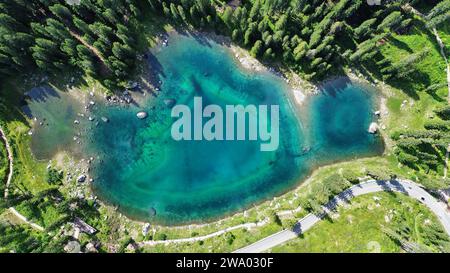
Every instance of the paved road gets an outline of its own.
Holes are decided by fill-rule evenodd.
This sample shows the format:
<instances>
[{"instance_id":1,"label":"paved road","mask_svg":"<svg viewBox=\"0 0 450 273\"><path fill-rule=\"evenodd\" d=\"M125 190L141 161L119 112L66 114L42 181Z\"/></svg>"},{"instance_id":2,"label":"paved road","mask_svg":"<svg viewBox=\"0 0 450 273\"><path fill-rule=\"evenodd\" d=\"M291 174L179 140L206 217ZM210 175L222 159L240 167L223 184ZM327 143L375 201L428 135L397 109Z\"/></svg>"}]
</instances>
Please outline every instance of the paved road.
<instances>
[{"instance_id":1,"label":"paved road","mask_svg":"<svg viewBox=\"0 0 450 273\"><path fill-rule=\"evenodd\" d=\"M370 181L356 185L343 192L331 200L324 208L326 212L334 209L339 205L350 200L351 198L362 195L372 193L383 191L391 191L400 192L420 201L425 205L436 215L446 231L450 236L450 214L442 203L440 203L433 197L416 183L405 180L392 181L390 182L370 180ZM246 247L236 250L235 253L257 253L267 251L273 247L286 242L297 237L300 234L305 232L322 219L314 214L309 214L298 222L293 231L287 230L282 231L267 237Z\"/></svg>"}]
</instances>

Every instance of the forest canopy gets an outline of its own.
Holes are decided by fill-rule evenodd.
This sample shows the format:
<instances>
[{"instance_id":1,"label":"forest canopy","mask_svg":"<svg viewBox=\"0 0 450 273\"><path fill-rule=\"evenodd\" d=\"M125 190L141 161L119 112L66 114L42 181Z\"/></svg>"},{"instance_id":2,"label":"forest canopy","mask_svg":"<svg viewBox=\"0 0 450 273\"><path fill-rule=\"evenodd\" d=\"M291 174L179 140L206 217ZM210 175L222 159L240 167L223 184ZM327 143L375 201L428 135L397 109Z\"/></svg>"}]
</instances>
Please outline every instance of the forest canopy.
<instances>
[{"instance_id":1,"label":"forest canopy","mask_svg":"<svg viewBox=\"0 0 450 273\"><path fill-rule=\"evenodd\" d=\"M339 71L345 64L356 64L375 58L378 52L378 45L393 33L408 30L414 17L406 11L405 6L419 1L394 1L378 6L370 6L363 0L341 0L337 1L303 0L267 0L237 1L239 5L229 5L226 1L192 0L82 0L78 1L38 0L6 0L0 3L0 72L3 76L20 74L36 70L54 73L68 69L81 69L83 73L101 81L108 88L123 86L135 73L138 56L145 48L142 44L141 27L146 18L155 18L179 27L210 31L229 36L238 44L249 49L252 55L268 62L278 62L301 73L308 79L321 79ZM402 60L381 71L386 78L402 77L408 74L412 63L427 55L425 51L406 60ZM427 16L429 25L435 26L447 22L450 8L449 0L442 1L430 1L437 3Z\"/></svg>"}]
</instances>

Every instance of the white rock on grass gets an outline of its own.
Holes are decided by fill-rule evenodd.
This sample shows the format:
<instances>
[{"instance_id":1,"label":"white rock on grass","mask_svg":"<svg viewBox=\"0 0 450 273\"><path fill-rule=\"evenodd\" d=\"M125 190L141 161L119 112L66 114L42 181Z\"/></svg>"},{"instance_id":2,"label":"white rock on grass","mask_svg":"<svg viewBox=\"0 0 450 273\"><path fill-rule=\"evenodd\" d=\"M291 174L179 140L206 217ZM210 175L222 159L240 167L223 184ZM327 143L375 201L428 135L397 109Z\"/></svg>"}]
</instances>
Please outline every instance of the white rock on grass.
<instances>
[{"instance_id":1,"label":"white rock on grass","mask_svg":"<svg viewBox=\"0 0 450 273\"><path fill-rule=\"evenodd\" d=\"M81 182L84 182L86 179L86 175L80 175L79 177L78 175L77 182L83 183Z\"/></svg>"}]
</instances>

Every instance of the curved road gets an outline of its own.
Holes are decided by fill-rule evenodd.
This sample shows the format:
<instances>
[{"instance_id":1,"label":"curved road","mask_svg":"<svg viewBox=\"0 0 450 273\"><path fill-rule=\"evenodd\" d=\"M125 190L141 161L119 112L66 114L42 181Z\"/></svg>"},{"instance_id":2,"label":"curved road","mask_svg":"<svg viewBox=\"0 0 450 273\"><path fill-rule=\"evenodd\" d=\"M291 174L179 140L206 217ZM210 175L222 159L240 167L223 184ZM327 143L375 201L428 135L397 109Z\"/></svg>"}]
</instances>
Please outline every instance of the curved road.
<instances>
[{"instance_id":1,"label":"curved road","mask_svg":"<svg viewBox=\"0 0 450 273\"><path fill-rule=\"evenodd\" d=\"M425 205L436 215L446 231L450 236L450 214L442 203L440 203L432 196L416 183L406 180L399 180L393 181L379 181L371 180L354 186L346 190L332 199L327 205L323 207L326 213L332 211L339 205L347 202L354 197L370 193L374 193L382 191L393 191L402 193L420 201ZM323 217L317 216L313 214L309 214L297 223L293 231L289 230L284 230L274 234L243 248L237 250L233 253L257 253L266 251L278 245L286 242L297 237L302 233L308 230L314 225L320 221Z\"/></svg>"}]
</instances>

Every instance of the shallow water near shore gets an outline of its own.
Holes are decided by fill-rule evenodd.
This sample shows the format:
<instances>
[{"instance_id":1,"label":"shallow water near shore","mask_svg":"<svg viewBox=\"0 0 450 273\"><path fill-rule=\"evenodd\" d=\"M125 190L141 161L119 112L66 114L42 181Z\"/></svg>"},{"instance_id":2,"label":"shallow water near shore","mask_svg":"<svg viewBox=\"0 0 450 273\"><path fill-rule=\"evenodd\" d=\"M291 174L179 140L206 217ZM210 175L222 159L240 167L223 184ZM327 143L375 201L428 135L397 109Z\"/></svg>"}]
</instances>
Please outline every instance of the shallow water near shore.
<instances>
[{"instance_id":1,"label":"shallow water near shore","mask_svg":"<svg viewBox=\"0 0 450 273\"><path fill-rule=\"evenodd\" d=\"M33 122L33 127L30 132L32 135L31 144L31 148L35 157L39 160L44 160L49 159L54 155L59 152L65 151L70 153L76 158L81 157L83 151L80 148L81 135L85 134L87 122L85 117L78 116L82 113L82 105L80 101L74 98L73 92L62 92L55 90L49 86L45 85L40 87L34 88L27 92L28 104L23 107L23 112L32 118L36 118ZM81 124L74 126L75 121Z\"/></svg>"},{"instance_id":2,"label":"shallow water near shore","mask_svg":"<svg viewBox=\"0 0 450 273\"><path fill-rule=\"evenodd\" d=\"M158 97L150 96L138 105L122 106L107 106L99 100L87 116L94 116L96 121L75 125L87 128L82 136L82 145L77 146L85 157L95 157L90 174L94 178L93 189L103 200L119 207L121 211L131 218L171 225L212 220L238 211L280 194L294 187L317 166L351 158L381 154L383 147L380 138L367 133L367 129L373 118L374 94L364 86L341 79L331 82L325 86L320 94L307 99L298 113L291 98L289 88L282 79L267 72L251 72L240 67L227 48L212 41L174 34L169 40L169 46L153 50L149 63L161 83ZM280 144L278 150L271 152L260 152L260 141L174 141L169 131L174 120L170 115L171 107L169 101L192 106L194 96L201 96L204 104L231 105L280 105ZM32 100L28 103L32 113L37 116L46 115L46 119L62 117L63 124L73 126L73 119L77 118L78 107L74 108L65 96L55 97L51 100ZM36 130L33 137L36 144L32 146L34 152L49 157L57 152L58 145L50 145L60 139L65 142L73 137L74 131L67 128L54 136L51 130ZM148 119L136 119L136 113L143 110L148 113ZM45 107L54 100L66 101L55 107ZM107 117L109 122L102 122L99 117ZM38 109L46 109L44 114Z\"/></svg>"}]
</instances>

